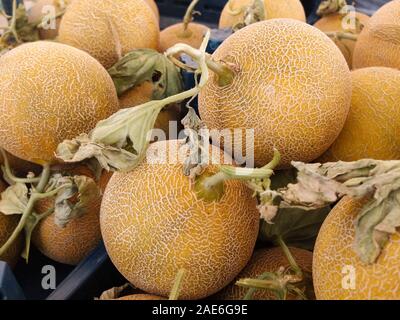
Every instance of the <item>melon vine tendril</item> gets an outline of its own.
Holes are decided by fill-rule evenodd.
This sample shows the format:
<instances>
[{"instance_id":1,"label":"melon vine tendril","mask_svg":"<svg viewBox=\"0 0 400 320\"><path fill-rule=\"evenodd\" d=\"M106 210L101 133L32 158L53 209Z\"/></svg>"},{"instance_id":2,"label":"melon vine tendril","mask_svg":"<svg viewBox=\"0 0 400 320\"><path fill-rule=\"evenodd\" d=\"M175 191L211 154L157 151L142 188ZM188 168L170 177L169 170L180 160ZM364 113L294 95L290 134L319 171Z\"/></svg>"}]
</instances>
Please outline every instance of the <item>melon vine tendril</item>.
<instances>
[{"instance_id":1,"label":"melon vine tendril","mask_svg":"<svg viewBox=\"0 0 400 320\"><path fill-rule=\"evenodd\" d=\"M183 33L182 31L181 37L190 37L192 33L188 28L189 24L193 21L193 18L194 14L200 14L200 12L194 10L195 7L199 1L200 0L193 0L188 7L184 16L183 21Z\"/></svg>"}]
</instances>

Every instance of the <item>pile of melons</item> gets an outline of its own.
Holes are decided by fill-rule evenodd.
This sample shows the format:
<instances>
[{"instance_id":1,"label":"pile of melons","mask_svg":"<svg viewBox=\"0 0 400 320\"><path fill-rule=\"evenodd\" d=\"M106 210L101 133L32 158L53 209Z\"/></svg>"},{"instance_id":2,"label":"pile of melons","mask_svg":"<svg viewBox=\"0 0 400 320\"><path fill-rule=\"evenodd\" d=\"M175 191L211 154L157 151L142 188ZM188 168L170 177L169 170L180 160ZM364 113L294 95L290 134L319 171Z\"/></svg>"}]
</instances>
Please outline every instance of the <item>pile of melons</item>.
<instances>
[{"instance_id":1,"label":"pile of melons","mask_svg":"<svg viewBox=\"0 0 400 320\"><path fill-rule=\"evenodd\" d=\"M400 299L400 246L399 221L392 221L390 235L373 263L365 263L353 248L357 237L356 224L372 197L347 196L322 208L331 212L316 223L310 212L276 202L295 161L299 163L355 162L364 159L381 160L394 166L400 158L400 0L389 1L371 17L352 11L341 1L324 1L319 10L321 18L314 26L307 24L304 10L300 0L229 0L221 13L219 28L232 29L232 33L213 54L205 53L210 27L194 22L197 0L191 2L182 22L160 31L160 16L156 0L37 0L14 6L15 25L6 17L0 44L0 161L2 172L0 179L0 258L13 267L24 259L28 264L30 247L34 247L53 261L76 266L103 240L110 258L117 269L137 291L111 298L128 300L185 299ZM211 144L202 145L192 137L200 132L200 128L226 133L219 146L211 135ZM184 92L182 71L202 76L194 88ZM155 127L166 133L163 139L149 137L147 130ZM197 96L199 106L197 116L186 102ZM354 272L351 286L343 285L349 265ZM208 163L192 162L194 151L206 156ZM54 8L53 25L47 19L45 8ZM185 127L184 135L173 135L168 129ZM251 142L235 138L238 132L244 136L251 131ZM188 66L182 54L192 57L195 63ZM317 203L309 202L309 208L318 208ZM393 217L399 209L396 201Z\"/></svg>"}]
</instances>

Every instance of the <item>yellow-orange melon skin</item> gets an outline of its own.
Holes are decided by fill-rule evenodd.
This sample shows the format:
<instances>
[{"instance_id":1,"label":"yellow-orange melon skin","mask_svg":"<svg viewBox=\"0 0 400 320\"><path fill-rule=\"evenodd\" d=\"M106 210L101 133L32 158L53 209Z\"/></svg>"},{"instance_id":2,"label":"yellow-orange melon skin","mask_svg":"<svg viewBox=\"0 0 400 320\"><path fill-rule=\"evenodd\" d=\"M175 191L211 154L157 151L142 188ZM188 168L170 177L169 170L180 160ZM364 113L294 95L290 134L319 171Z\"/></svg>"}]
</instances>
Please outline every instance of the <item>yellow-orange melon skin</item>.
<instances>
[{"instance_id":1,"label":"yellow-orange melon skin","mask_svg":"<svg viewBox=\"0 0 400 320\"><path fill-rule=\"evenodd\" d=\"M5 215L0 212L0 247L4 245L8 239L12 234L14 230L17 226L21 215ZM16 240L2 256L0 256L0 260L6 262L13 268L17 262L22 250L23 242L23 238L21 234ZM2 193L8 186L0 179L0 193Z\"/></svg>"},{"instance_id":2,"label":"yellow-orange melon skin","mask_svg":"<svg viewBox=\"0 0 400 320\"><path fill-rule=\"evenodd\" d=\"M280 247L274 247L276 248L259 249L255 251L251 259L245 268L240 273L232 283L214 296L216 299L229 300L242 300L247 293L248 289L235 285L235 282L240 279L249 278L256 279L264 273L267 272L277 272L282 267L287 268L291 266L284 253ZM292 255L299 266L303 271L311 273L312 269L312 252L303 249L293 248L289 248ZM265 290L257 290L252 297L253 300L273 300L276 298L271 291ZM287 299L290 300L296 299L296 297L292 295L288 295Z\"/></svg>"},{"instance_id":3,"label":"yellow-orange melon skin","mask_svg":"<svg viewBox=\"0 0 400 320\"><path fill-rule=\"evenodd\" d=\"M264 0L265 14L266 19L284 18L288 18L298 20L304 22L306 21L305 11L300 1L298 0L287 0L283 1L269 0ZM240 13L236 15L232 15L232 11L234 12L239 10L242 8L252 5L253 0L233 0L226 4L221 14L219 22L219 27L220 29L233 27L239 23L243 21L244 15L244 10Z\"/></svg>"},{"instance_id":4,"label":"yellow-orange melon skin","mask_svg":"<svg viewBox=\"0 0 400 320\"><path fill-rule=\"evenodd\" d=\"M70 265L76 265L86 257L99 243L101 239L101 235L99 219L99 214L101 202L101 197L94 197L90 203L86 212L82 216L72 219L63 229L54 223L54 213L41 220L34 230L32 236L32 242L44 255L57 262ZM38 213L43 213L54 206L54 198L42 200L37 203L35 207Z\"/></svg>"},{"instance_id":5,"label":"yellow-orange melon skin","mask_svg":"<svg viewBox=\"0 0 400 320\"><path fill-rule=\"evenodd\" d=\"M298 21L287 19L275 19L257 23L240 30L228 38L215 52L211 57L217 61L222 61L228 65L238 66L233 82L229 85L222 87L218 85L217 76L211 72L209 81L202 89L199 95L199 109L202 119L209 129L242 129L254 130L254 158L256 166L262 166L269 162L273 155L273 147L277 148L282 155L281 168L289 167L292 160L308 162L314 160L327 150L337 137L342 129L349 110L351 98L351 75L345 59L334 43L318 29ZM232 146L237 150L246 150L245 143L236 138ZM226 145L224 150L231 154L231 145ZM252 150L248 148L248 158Z\"/></svg>"},{"instance_id":6,"label":"yellow-orange melon skin","mask_svg":"<svg viewBox=\"0 0 400 320\"><path fill-rule=\"evenodd\" d=\"M153 0L145 0L146 2L150 7L154 13L157 19L158 22L160 20L160 16L158 7L155 1Z\"/></svg>"},{"instance_id":7,"label":"yellow-orange melon skin","mask_svg":"<svg viewBox=\"0 0 400 320\"><path fill-rule=\"evenodd\" d=\"M392 68L378 67L372 67L354 70L352 73L353 92L350 111L344 127L338 138L323 156L319 160L320 162L339 161L355 161L368 158L382 160L389 160L400 159L400 111L398 107L398 101L400 101L400 71Z\"/></svg>"},{"instance_id":8,"label":"yellow-orange melon skin","mask_svg":"<svg viewBox=\"0 0 400 320\"><path fill-rule=\"evenodd\" d=\"M159 51L164 52L168 49L176 44L181 43L187 44L195 48L200 48L205 34L209 28L204 25L196 23L189 23L187 30L184 30L184 23L179 23L168 27L160 32L160 42Z\"/></svg>"},{"instance_id":9,"label":"yellow-orange melon skin","mask_svg":"<svg viewBox=\"0 0 400 320\"><path fill-rule=\"evenodd\" d=\"M317 238L313 260L313 281L317 299L324 300L381 300L400 299L400 279L399 275L400 263L400 235L396 232L385 247L375 264L371 265L363 264L353 249L355 233L354 222L363 206L367 203L367 199L358 200L346 197L341 200L330 213L324 223ZM347 281L346 276L352 276L351 271L355 272L355 284L354 288L347 286L352 283Z\"/></svg>"},{"instance_id":10,"label":"yellow-orange melon skin","mask_svg":"<svg viewBox=\"0 0 400 320\"><path fill-rule=\"evenodd\" d=\"M376 66L390 67L400 69L400 0L395 0L389 2L383 6L374 14L358 37L353 56L353 65L354 69Z\"/></svg>"},{"instance_id":11,"label":"yellow-orange melon skin","mask_svg":"<svg viewBox=\"0 0 400 320\"><path fill-rule=\"evenodd\" d=\"M152 82L148 81L143 83L131 89L130 89L119 97L120 108L126 108L140 105L153 100L152 95L153 97L154 86ZM181 121L181 108L179 104L173 104L161 110L159 114L155 123L154 128L162 130L165 134L165 139L163 140L170 138L170 122L176 122L178 130L181 126L180 119Z\"/></svg>"},{"instance_id":12,"label":"yellow-orange melon skin","mask_svg":"<svg viewBox=\"0 0 400 320\"><path fill-rule=\"evenodd\" d=\"M245 266L249 260L253 251L259 228L259 214L256 208L256 201L245 184L237 181L226 182L224 195L219 202L207 202L198 198L188 177L184 176L181 162L172 162L159 165L159 159L170 152L173 156L168 159L183 159L188 149L182 148L177 152L181 141L171 140L153 143L149 148L146 161L129 173L114 173L107 187L102 203L100 219L103 238L110 258L121 274L136 287L150 294L161 296L168 296L172 288L177 273L182 267L186 270L179 299L200 299L211 295L228 285ZM224 154L215 147L210 147L210 158L219 163ZM215 173L217 169L215 165L209 165L205 173Z\"/></svg>"},{"instance_id":13,"label":"yellow-orange melon skin","mask_svg":"<svg viewBox=\"0 0 400 320\"><path fill-rule=\"evenodd\" d=\"M32 7L27 11L28 21L31 23L40 23L45 16L49 14L48 9L51 5L55 10L55 14L59 14L62 10L57 3L60 0L39 0L34 2ZM47 29L43 28L39 28L39 35L40 39L45 40L50 39L54 39L57 37L61 19L61 17L56 19L56 24L54 29L51 28ZM63 0L65 5L67 5L73 0Z\"/></svg>"},{"instance_id":14,"label":"yellow-orange melon skin","mask_svg":"<svg viewBox=\"0 0 400 320\"><path fill-rule=\"evenodd\" d=\"M105 68L109 68L117 62L121 56L135 49L146 48L157 49L159 42L159 27L157 19L149 5L143 0L120 0L117 2L113 0L75 0L68 7L66 12L61 22L59 33L59 41L66 44L79 48L87 52L98 60Z\"/></svg>"},{"instance_id":15,"label":"yellow-orange melon skin","mask_svg":"<svg viewBox=\"0 0 400 320\"><path fill-rule=\"evenodd\" d=\"M158 300L168 300L165 298L153 295L145 294L137 294L133 295L125 296L114 300L139 300L143 301Z\"/></svg>"},{"instance_id":16,"label":"yellow-orange melon skin","mask_svg":"<svg viewBox=\"0 0 400 320\"><path fill-rule=\"evenodd\" d=\"M39 164L55 161L55 151L59 143L66 139L71 139L94 128L97 122L108 117L119 109L118 99L114 85L106 70L93 58L85 52L69 46L53 42L39 41L21 45L0 58L0 92L0 146L18 158Z\"/></svg>"},{"instance_id":17,"label":"yellow-orange melon skin","mask_svg":"<svg viewBox=\"0 0 400 320\"><path fill-rule=\"evenodd\" d=\"M321 18L313 25L324 32L348 32L354 34L358 34L355 25L349 24L343 24L344 16L338 13L334 13ZM341 51L345 58L351 70L352 66L353 54L356 41L344 39L336 40L333 39L336 44ZM362 13L356 12L355 17L362 25L366 25L370 17Z\"/></svg>"}]
</instances>

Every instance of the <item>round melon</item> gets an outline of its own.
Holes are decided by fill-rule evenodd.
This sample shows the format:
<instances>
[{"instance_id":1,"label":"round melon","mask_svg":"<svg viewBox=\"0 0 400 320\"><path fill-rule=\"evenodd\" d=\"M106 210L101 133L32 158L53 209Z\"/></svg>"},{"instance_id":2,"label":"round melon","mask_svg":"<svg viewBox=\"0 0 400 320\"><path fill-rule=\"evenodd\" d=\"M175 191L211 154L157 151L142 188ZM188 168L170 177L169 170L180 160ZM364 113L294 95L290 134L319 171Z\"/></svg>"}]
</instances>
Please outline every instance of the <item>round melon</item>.
<instances>
[{"instance_id":1,"label":"round melon","mask_svg":"<svg viewBox=\"0 0 400 320\"><path fill-rule=\"evenodd\" d=\"M248 278L256 279L264 273L267 272L277 272L282 266L284 269L291 267L284 253L280 247L274 247L276 248L259 249L255 251L251 259L245 268L240 273L232 283L215 295L215 298L225 300L242 300L249 289L235 285L235 282L241 279ZM312 269L312 252L303 249L293 248L289 248L292 255L296 261L296 262L303 271L311 273ZM276 298L271 291L265 290L257 290L252 297L253 300L272 300ZM287 298L289 300L297 299L294 295L289 294Z\"/></svg>"},{"instance_id":2,"label":"round melon","mask_svg":"<svg viewBox=\"0 0 400 320\"><path fill-rule=\"evenodd\" d=\"M54 12L56 15L61 13L65 9L62 5L66 6L73 0L39 0L34 2L30 9L27 12L28 22L33 23L40 23L45 16L49 14L49 8L52 9L54 8ZM55 29L51 28L47 29L43 28L39 28L39 35L41 40L50 39L54 39L57 37L60 24L61 20L61 17L58 17L55 22Z\"/></svg>"},{"instance_id":3,"label":"round melon","mask_svg":"<svg viewBox=\"0 0 400 320\"><path fill-rule=\"evenodd\" d=\"M385 300L400 299L400 280L399 276L400 260L400 237L399 232L392 236L388 244L386 245L376 263L369 265L363 264L353 248L355 234L354 221L367 201L366 199L358 200L347 197L342 199L339 203L331 212L323 224L317 239L313 259L313 281L317 299L324 300Z\"/></svg>"},{"instance_id":4,"label":"round melon","mask_svg":"<svg viewBox=\"0 0 400 320\"><path fill-rule=\"evenodd\" d=\"M67 225L63 228L59 227L54 220L54 215L52 214L41 220L32 233L32 242L44 255L57 262L70 265L76 265L81 261L100 243L101 236L99 216L101 201L102 197L94 196L86 203L87 209L82 216L71 219ZM54 197L38 201L35 207L35 212L41 214L54 207ZM82 166L70 171L70 175L84 175L92 177L92 173ZM98 185L101 190L103 186L99 179Z\"/></svg>"},{"instance_id":5,"label":"round melon","mask_svg":"<svg viewBox=\"0 0 400 320\"><path fill-rule=\"evenodd\" d=\"M349 111L351 99L351 75L347 64L341 52L331 40L318 29L298 21L287 19L274 19L253 24L238 31L225 40L212 56L215 61L223 63L230 67L235 73L233 82L225 86L219 86L217 75L210 71L210 78L199 94L199 109L201 117L209 129L226 130L237 130L245 137L244 128L254 131L254 143L252 149L247 148L247 159L253 152L256 166L262 166L269 162L273 155L274 146L278 149L282 155L281 168L289 167L292 160L307 162L314 160L327 150L337 137L342 129ZM236 138L232 144L225 143L225 151L229 153L233 150L246 150L246 142Z\"/></svg>"},{"instance_id":6,"label":"round melon","mask_svg":"<svg viewBox=\"0 0 400 320\"><path fill-rule=\"evenodd\" d=\"M316 22L314 26L324 32L341 32L350 33L355 35L359 34L355 24L344 24L344 16L338 13L334 13L323 17ZM351 70L352 67L352 63L354 48L357 41L345 39L333 39L333 40L339 48L344 56ZM358 12L356 12L355 17L361 24L365 26L369 20L369 16Z\"/></svg>"},{"instance_id":7,"label":"round melon","mask_svg":"<svg viewBox=\"0 0 400 320\"><path fill-rule=\"evenodd\" d=\"M154 83L147 81L127 91L119 97L120 108L125 108L137 106L153 100ZM180 119L181 121L181 108L179 104L174 104L166 107L160 112L154 126L155 129L161 129L165 133L167 140L170 134L169 126L171 121L177 123L178 133L181 126Z\"/></svg>"},{"instance_id":8,"label":"round melon","mask_svg":"<svg viewBox=\"0 0 400 320\"><path fill-rule=\"evenodd\" d=\"M400 71L396 69L381 67L371 67L352 71L352 77L353 89L351 106L349 114L344 127L338 138L323 156L319 160L320 162L339 161L356 161L362 159L370 159L387 160L400 159L400 110L398 106L400 99Z\"/></svg>"},{"instance_id":9,"label":"round melon","mask_svg":"<svg viewBox=\"0 0 400 320\"><path fill-rule=\"evenodd\" d=\"M24 44L12 50L0 58L0 89L1 93L0 102L0 146L18 158L39 164L55 162L55 151L59 143L66 139L71 139L94 128L97 122L108 117L119 109L118 99L113 82L107 72L96 60L86 53L78 49L62 44L51 42L40 41Z\"/></svg>"},{"instance_id":10,"label":"round melon","mask_svg":"<svg viewBox=\"0 0 400 320\"><path fill-rule=\"evenodd\" d=\"M269 0L264 0L265 14L266 19L285 18L295 19L300 21L305 22L306 20L304 9L300 0L287 0L283 1ZM231 28L243 21L244 16L245 8L252 5L254 0L230 0L225 6L221 14L219 22L219 29L227 28Z\"/></svg>"},{"instance_id":11,"label":"round melon","mask_svg":"<svg viewBox=\"0 0 400 320\"><path fill-rule=\"evenodd\" d=\"M190 179L184 175L182 162L187 154L187 147L179 148L182 141L171 140L154 143L149 147L146 160L134 170L126 173L118 172L113 175L106 189L102 202L100 219L102 234L107 251L112 261L121 274L136 287L153 295L166 296L170 294L177 273L182 267L186 270L179 299L200 299L211 295L228 285L245 266L249 260L253 251L259 228L259 214L256 208L256 201L251 192L241 181L229 181L225 183L224 196L217 202L205 201L197 195ZM221 163L227 156L215 147L210 147L210 155L211 163ZM204 174L216 173L217 166L213 164L208 166Z\"/></svg>"},{"instance_id":12,"label":"round melon","mask_svg":"<svg viewBox=\"0 0 400 320\"><path fill-rule=\"evenodd\" d=\"M176 44L181 43L187 44L195 48L200 48L205 34L209 28L204 25L192 22L188 24L187 30L184 30L184 24L182 23L175 24L164 29L160 34L160 42L159 51L164 52L168 49Z\"/></svg>"},{"instance_id":13,"label":"round melon","mask_svg":"<svg viewBox=\"0 0 400 320\"><path fill-rule=\"evenodd\" d=\"M150 7L156 16L158 22L160 20L160 16L158 7L155 1L153 0L145 0L146 2Z\"/></svg>"},{"instance_id":14,"label":"round melon","mask_svg":"<svg viewBox=\"0 0 400 320\"><path fill-rule=\"evenodd\" d=\"M0 247L4 245L8 239L12 234L14 230L17 226L21 215L5 215L0 212ZM5 261L7 263L12 267L16 264L19 257L22 251L23 238L21 234L12 244L4 254L0 258L1 261ZM0 193L4 191L7 187L5 183L0 179Z\"/></svg>"},{"instance_id":15,"label":"round melon","mask_svg":"<svg viewBox=\"0 0 400 320\"><path fill-rule=\"evenodd\" d=\"M400 0L395 0L389 2L380 8L371 18L366 26L360 34L357 41L353 56L353 68L362 68L376 66L390 67L400 69Z\"/></svg>"},{"instance_id":16,"label":"round melon","mask_svg":"<svg viewBox=\"0 0 400 320\"><path fill-rule=\"evenodd\" d=\"M114 0L74 0L67 10L61 22L59 33L59 41L86 51L95 58L106 68L110 68L123 56L134 49L145 48L157 49L159 44L159 25L154 13L148 4L143 0L119 0L117 4Z\"/></svg>"}]
</instances>

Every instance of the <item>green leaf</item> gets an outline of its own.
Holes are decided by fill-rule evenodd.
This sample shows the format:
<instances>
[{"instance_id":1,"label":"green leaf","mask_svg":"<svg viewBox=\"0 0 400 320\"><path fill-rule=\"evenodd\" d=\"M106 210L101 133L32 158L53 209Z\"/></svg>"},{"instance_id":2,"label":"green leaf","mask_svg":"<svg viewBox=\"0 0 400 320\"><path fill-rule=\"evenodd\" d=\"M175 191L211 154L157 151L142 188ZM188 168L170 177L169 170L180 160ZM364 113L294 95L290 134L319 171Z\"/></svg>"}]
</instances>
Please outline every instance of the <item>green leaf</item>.
<instances>
[{"instance_id":1,"label":"green leaf","mask_svg":"<svg viewBox=\"0 0 400 320\"><path fill-rule=\"evenodd\" d=\"M10 186L1 194L0 207L0 212L6 215L21 214L23 213L28 203L28 189L26 185L22 183L16 183Z\"/></svg>"},{"instance_id":2,"label":"green leaf","mask_svg":"<svg viewBox=\"0 0 400 320\"><path fill-rule=\"evenodd\" d=\"M163 54L151 49L138 49L128 53L113 66L108 71L113 80L119 96L125 92L147 81L153 82L154 88L152 99L159 100L179 93L183 91L183 81L179 69Z\"/></svg>"}]
</instances>

